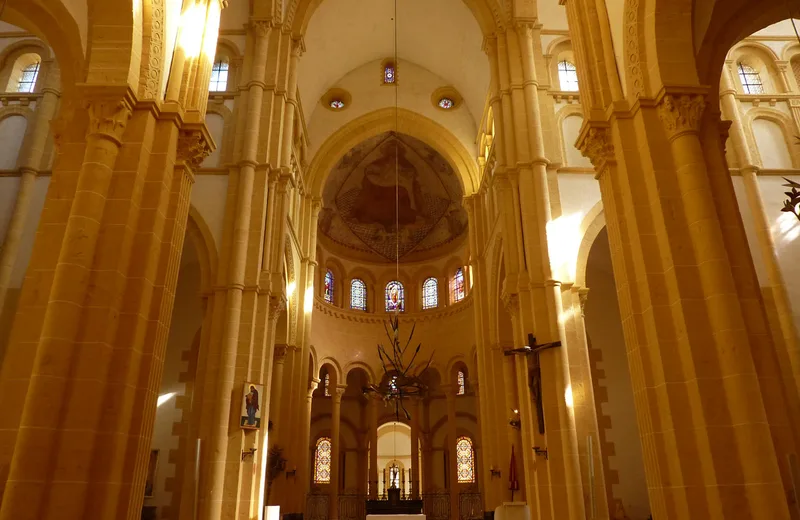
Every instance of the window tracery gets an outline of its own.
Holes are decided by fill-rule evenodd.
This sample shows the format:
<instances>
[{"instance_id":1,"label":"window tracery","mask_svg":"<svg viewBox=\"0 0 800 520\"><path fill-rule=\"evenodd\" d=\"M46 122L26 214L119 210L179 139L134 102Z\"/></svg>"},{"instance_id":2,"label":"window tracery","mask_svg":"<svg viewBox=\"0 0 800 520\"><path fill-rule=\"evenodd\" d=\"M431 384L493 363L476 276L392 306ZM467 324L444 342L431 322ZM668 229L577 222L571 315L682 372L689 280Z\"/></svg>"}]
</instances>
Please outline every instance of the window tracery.
<instances>
[{"instance_id":1,"label":"window tracery","mask_svg":"<svg viewBox=\"0 0 800 520\"><path fill-rule=\"evenodd\" d=\"M315 451L314 462L314 482L318 484L323 484L330 483L331 479L331 465L332 447L330 438L323 437L317 440Z\"/></svg>"},{"instance_id":2,"label":"window tracery","mask_svg":"<svg viewBox=\"0 0 800 520\"><path fill-rule=\"evenodd\" d=\"M426 310L438 307L438 280L434 277L430 277L423 282L423 310Z\"/></svg>"},{"instance_id":3,"label":"window tracery","mask_svg":"<svg viewBox=\"0 0 800 520\"><path fill-rule=\"evenodd\" d=\"M465 282L464 277L463 268L459 267L456 271L453 280L453 301L456 302L461 301L465 296Z\"/></svg>"},{"instance_id":4,"label":"window tracery","mask_svg":"<svg viewBox=\"0 0 800 520\"><path fill-rule=\"evenodd\" d=\"M759 72L749 65L739 62L738 65L738 74L745 94L763 94L764 90L762 80Z\"/></svg>"},{"instance_id":5,"label":"window tracery","mask_svg":"<svg viewBox=\"0 0 800 520\"><path fill-rule=\"evenodd\" d=\"M225 59L216 60L212 68L209 91L214 92L223 92L227 90L227 86L229 67L228 61Z\"/></svg>"},{"instance_id":6,"label":"window tracery","mask_svg":"<svg viewBox=\"0 0 800 520\"><path fill-rule=\"evenodd\" d=\"M334 276L331 270L327 270L325 275L324 286L324 297L325 301L329 303L333 303L334 299Z\"/></svg>"},{"instance_id":7,"label":"window tracery","mask_svg":"<svg viewBox=\"0 0 800 520\"><path fill-rule=\"evenodd\" d=\"M356 278L351 281L351 307L352 309L365 311L367 306L366 302L367 296L367 291L365 281Z\"/></svg>"},{"instance_id":8,"label":"window tracery","mask_svg":"<svg viewBox=\"0 0 800 520\"><path fill-rule=\"evenodd\" d=\"M474 469L474 453L472 440L468 437L460 437L457 441L456 447L457 477L459 483L471 483L475 482Z\"/></svg>"},{"instance_id":9,"label":"window tracery","mask_svg":"<svg viewBox=\"0 0 800 520\"><path fill-rule=\"evenodd\" d=\"M574 64L566 60L563 60L558 63L558 72L560 87L561 91L578 91L578 78L576 68Z\"/></svg>"},{"instance_id":10,"label":"window tracery","mask_svg":"<svg viewBox=\"0 0 800 520\"><path fill-rule=\"evenodd\" d=\"M403 284L398 281L392 281L387 284L385 293L386 309L387 312L397 311L402 312L404 311L404 289Z\"/></svg>"}]
</instances>

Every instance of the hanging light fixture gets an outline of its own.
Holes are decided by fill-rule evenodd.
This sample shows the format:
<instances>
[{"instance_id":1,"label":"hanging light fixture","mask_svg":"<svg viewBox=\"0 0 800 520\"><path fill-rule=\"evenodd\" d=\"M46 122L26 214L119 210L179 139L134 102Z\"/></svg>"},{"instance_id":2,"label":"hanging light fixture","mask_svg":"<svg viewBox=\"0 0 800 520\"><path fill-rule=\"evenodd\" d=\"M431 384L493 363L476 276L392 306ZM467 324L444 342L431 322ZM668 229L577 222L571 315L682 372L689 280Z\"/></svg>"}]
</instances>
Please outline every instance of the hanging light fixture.
<instances>
[{"instance_id":1,"label":"hanging light fixture","mask_svg":"<svg viewBox=\"0 0 800 520\"><path fill-rule=\"evenodd\" d=\"M406 419L410 419L410 414L405 406L404 399L423 396L427 389L424 377L433 359L433 352L427 361L417 361L422 347L420 342L413 351L409 351L416 326L412 326L411 332L404 346L401 346L399 317L402 305L395 305L388 323L383 323L389 346L378 343L377 350L384 374L383 381L379 384L371 384L364 388L364 394L374 396L394 405L395 418L399 421L401 413ZM400 234L399 207L399 130L398 85L395 81L394 86L395 97L394 101L395 129L395 200L396 280L399 280ZM397 45L397 0L394 0L394 65L396 71L398 62ZM405 362L409 354L411 360Z\"/></svg>"}]
</instances>

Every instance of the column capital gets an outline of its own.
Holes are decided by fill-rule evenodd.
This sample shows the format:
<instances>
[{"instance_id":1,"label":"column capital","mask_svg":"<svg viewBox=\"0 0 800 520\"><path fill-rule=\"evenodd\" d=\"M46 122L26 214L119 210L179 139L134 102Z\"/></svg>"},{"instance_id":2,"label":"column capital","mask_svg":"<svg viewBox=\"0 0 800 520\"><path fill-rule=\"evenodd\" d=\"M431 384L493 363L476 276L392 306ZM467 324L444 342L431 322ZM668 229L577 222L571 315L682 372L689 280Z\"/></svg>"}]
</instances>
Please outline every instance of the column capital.
<instances>
[{"instance_id":1,"label":"column capital","mask_svg":"<svg viewBox=\"0 0 800 520\"><path fill-rule=\"evenodd\" d=\"M610 126L606 123L590 122L584 125L576 145L583 155L588 158L599 175L608 165L615 163L615 153Z\"/></svg>"},{"instance_id":2,"label":"column capital","mask_svg":"<svg viewBox=\"0 0 800 520\"><path fill-rule=\"evenodd\" d=\"M288 349L287 345L275 345L274 350L273 357L274 363L284 363Z\"/></svg>"},{"instance_id":3,"label":"column capital","mask_svg":"<svg viewBox=\"0 0 800 520\"><path fill-rule=\"evenodd\" d=\"M342 398L346 390L347 385L336 385L331 395L334 403L341 403Z\"/></svg>"},{"instance_id":4,"label":"column capital","mask_svg":"<svg viewBox=\"0 0 800 520\"><path fill-rule=\"evenodd\" d=\"M496 35L491 35L493 36L488 36L484 37L482 44L482 49L485 53L491 57L495 55L497 47L497 39Z\"/></svg>"},{"instance_id":5,"label":"column capital","mask_svg":"<svg viewBox=\"0 0 800 520\"><path fill-rule=\"evenodd\" d=\"M270 296L270 304L269 315L271 320L276 321L278 320L281 314L285 311L287 302L286 297L282 294Z\"/></svg>"},{"instance_id":6,"label":"column capital","mask_svg":"<svg viewBox=\"0 0 800 520\"><path fill-rule=\"evenodd\" d=\"M205 158L211 154L211 145L210 136L198 128L188 128L180 131L178 139L177 148L176 161L185 163L195 169L199 168Z\"/></svg>"},{"instance_id":7,"label":"column capital","mask_svg":"<svg viewBox=\"0 0 800 520\"><path fill-rule=\"evenodd\" d=\"M298 38L292 38L291 55L293 58L297 58L301 57L306 50L305 42L302 36Z\"/></svg>"},{"instance_id":8,"label":"column capital","mask_svg":"<svg viewBox=\"0 0 800 520\"><path fill-rule=\"evenodd\" d=\"M256 20L251 20L250 25L254 29L256 36L262 37L266 37L275 24L272 20L264 19L254 19Z\"/></svg>"},{"instance_id":9,"label":"column capital","mask_svg":"<svg viewBox=\"0 0 800 520\"><path fill-rule=\"evenodd\" d=\"M107 138L121 145L122 137L132 113L132 109L135 104L135 100L133 94L128 87L120 88L113 87L103 88L85 87L81 93L82 99L82 106L89 114L89 124L87 130L87 136L93 135Z\"/></svg>"},{"instance_id":10,"label":"column capital","mask_svg":"<svg viewBox=\"0 0 800 520\"><path fill-rule=\"evenodd\" d=\"M509 314L513 317L517 315L519 308L519 295L515 293L511 294L504 291L501 296L504 307Z\"/></svg>"},{"instance_id":11,"label":"column capital","mask_svg":"<svg viewBox=\"0 0 800 520\"><path fill-rule=\"evenodd\" d=\"M664 93L657 102L657 110L669 140L673 141L683 135L698 132L704 111L706 107L705 96L700 93L677 93Z\"/></svg>"}]
</instances>

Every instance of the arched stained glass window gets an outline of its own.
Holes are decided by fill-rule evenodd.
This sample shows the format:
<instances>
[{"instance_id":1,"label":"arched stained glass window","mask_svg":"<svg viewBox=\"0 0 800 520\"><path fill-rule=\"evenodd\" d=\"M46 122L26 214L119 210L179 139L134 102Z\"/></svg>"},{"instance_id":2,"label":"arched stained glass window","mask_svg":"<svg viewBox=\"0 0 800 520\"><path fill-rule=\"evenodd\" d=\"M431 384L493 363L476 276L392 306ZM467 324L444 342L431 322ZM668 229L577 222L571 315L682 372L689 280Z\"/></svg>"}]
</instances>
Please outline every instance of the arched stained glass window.
<instances>
[{"instance_id":1,"label":"arched stained glass window","mask_svg":"<svg viewBox=\"0 0 800 520\"><path fill-rule=\"evenodd\" d=\"M212 68L209 91L214 92L223 92L227 90L227 86L229 67L228 61L225 59L216 60Z\"/></svg>"},{"instance_id":2,"label":"arched stained glass window","mask_svg":"<svg viewBox=\"0 0 800 520\"><path fill-rule=\"evenodd\" d=\"M738 72L743 89L745 94L760 94L764 93L763 84L759 72L749 65L739 62L738 65Z\"/></svg>"},{"instance_id":3,"label":"arched stained glass window","mask_svg":"<svg viewBox=\"0 0 800 520\"><path fill-rule=\"evenodd\" d=\"M438 306L438 283L436 277L432 277L425 280L423 284L423 309L425 310L435 308Z\"/></svg>"},{"instance_id":4,"label":"arched stained glass window","mask_svg":"<svg viewBox=\"0 0 800 520\"><path fill-rule=\"evenodd\" d=\"M470 438L466 437L461 437L457 439L456 450L458 483L471 483L475 482L475 474L474 455L473 444Z\"/></svg>"},{"instance_id":5,"label":"arched stained glass window","mask_svg":"<svg viewBox=\"0 0 800 520\"><path fill-rule=\"evenodd\" d=\"M458 385L457 395L464 395L465 393L465 375L463 371L459 370L457 374L457 387Z\"/></svg>"},{"instance_id":6,"label":"arched stained glass window","mask_svg":"<svg viewBox=\"0 0 800 520\"><path fill-rule=\"evenodd\" d=\"M396 70L395 66L393 62L389 62L384 65L384 76L383 80L384 84L394 84L396 80Z\"/></svg>"},{"instance_id":7,"label":"arched stained glass window","mask_svg":"<svg viewBox=\"0 0 800 520\"><path fill-rule=\"evenodd\" d=\"M41 62L37 61L28 65L22 70L17 87L17 91L21 93L33 93L35 88L36 83Z\"/></svg>"},{"instance_id":8,"label":"arched stained glass window","mask_svg":"<svg viewBox=\"0 0 800 520\"><path fill-rule=\"evenodd\" d=\"M351 308L353 309L365 311L367 307L367 290L365 282L360 279L353 279L351 282Z\"/></svg>"},{"instance_id":9,"label":"arched stained glass window","mask_svg":"<svg viewBox=\"0 0 800 520\"><path fill-rule=\"evenodd\" d=\"M452 282L453 286L453 301L456 302L461 301L465 296L465 282L464 277L463 268L458 268L456 271Z\"/></svg>"},{"instance_id":10,"label":"arched stained glass window","mask_svg":"<svg viewBox=\"0 0 800 520\"><path fill-rule=\"evenodd\" d=\"M404 286L398 281L392 281L387 284L385 292L386 310L388 312L395 311L404 312Z\"/></svg>"},{"instance_id":11,"label":"arched stained glass window","mask_svg":"<svg viewBox=\"0 0 800 520\"><path fill-rule=\"evenodd\" d=\"M323 381L323 386L324 396L328 397L331 396L330 387L330 376L327 372L324 376Z\"/></svg>"},{"instance_id":12,"label":"arched stained glass window","mask_svg":"<svg viewBox=\"0 0 800 520\"><path fill-rule=\"evenodd\" d=\"M314 482L318 484L330 483L331 479L331 463L332 447L330 438L323 437L317 440L314 461Z\"/></svg>"},{"instance_id":13,"label":"arched stained glass window","mask_svg":"<svg viewBox=\"0 0 800 520\"><path fill-rule=\"evenodd\" d=\"M329 303L333 303L334 295L334 277L333 273L329 270L327 270L325 275L324 286L324 296L325 300Z\"/></svg>"},{"instance_id":14,"label":"arched stained glass window","mask_svg":"<svg viewBox=\"0 0 800 520\"><path fill-rule=\"evenodd\" d=\"M561 91L578 91L578 78L576 68L574 64L565 60L563 60L558 63L558 72L560 87Z\"/></svg>"},{"instance_id":15,"label":"arched stained glass window","mask_svg":"<svg viewBox=\"0 0 800 520\"><path fill-rule=\"evenodd\" d=\"M390 467L390 487L400 489L400 469L396 463L392 463Z\"/></svg>"}]
</instances>

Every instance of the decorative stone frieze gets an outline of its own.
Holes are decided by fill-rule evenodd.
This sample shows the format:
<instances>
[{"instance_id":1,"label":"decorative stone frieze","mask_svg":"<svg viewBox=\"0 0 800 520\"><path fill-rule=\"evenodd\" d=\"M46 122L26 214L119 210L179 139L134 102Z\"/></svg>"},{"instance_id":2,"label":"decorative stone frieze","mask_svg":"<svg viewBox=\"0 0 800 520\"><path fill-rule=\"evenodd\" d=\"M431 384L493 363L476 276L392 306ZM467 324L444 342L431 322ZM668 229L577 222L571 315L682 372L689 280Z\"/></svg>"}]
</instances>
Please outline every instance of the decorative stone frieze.
<instances>
[{"instance_id":1,"label":"decorative stone frieze","mask_svg":"<svg viewBox=\"0 0 800 520\"><path fill-rule=\"evenodd\" d=\"M699 131L699 128L706 105L704 96L700 94L665 94L658 105L658 113L668 137L671 141L687 133L695 133Z\"/></svg>"}]
</instances>

